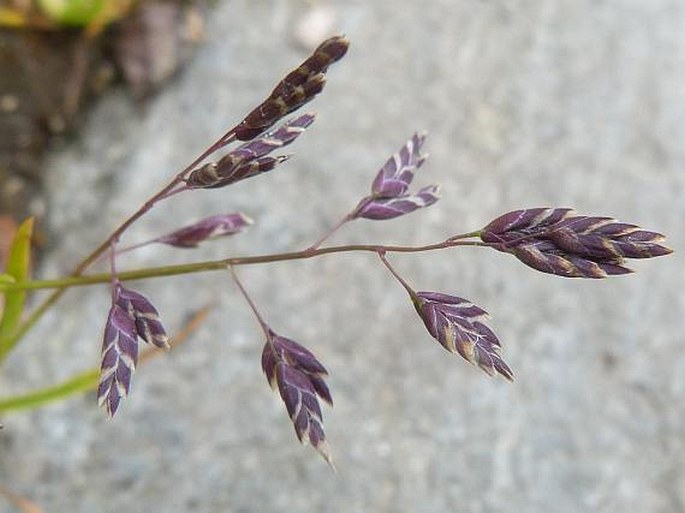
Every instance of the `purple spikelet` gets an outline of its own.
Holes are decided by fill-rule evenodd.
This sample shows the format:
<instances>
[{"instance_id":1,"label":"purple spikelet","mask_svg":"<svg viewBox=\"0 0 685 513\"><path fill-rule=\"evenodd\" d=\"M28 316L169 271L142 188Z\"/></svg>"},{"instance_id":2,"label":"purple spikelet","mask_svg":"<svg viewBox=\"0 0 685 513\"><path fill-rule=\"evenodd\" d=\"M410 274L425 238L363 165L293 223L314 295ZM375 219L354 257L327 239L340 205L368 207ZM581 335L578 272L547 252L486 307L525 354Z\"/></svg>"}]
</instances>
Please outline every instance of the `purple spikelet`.
<instances>
[{"instance_id":1,"label":"purple spikelet","mask_svg":"<svg viewBox=\"0 0 685 513\"><path fill-rule=\"evenodd\" d=\"M156 239L155 242L162 243L176 247L185 248L196 248L200 242L220 237L233 235L242 232L245 228L253 223L249 217L242 213L229 213L210 216L190 225L186 226Z\"/></svg>"},{"instance_id":2,"label":"purple spikelet","mask_svg":"<svg viewBox=\"0 0 685 513\"><path fill-rule=\"evenodd\" d=\"M418 209L430 206L439 199L439 186L435 185L431 185L420 189L416 194L409 194L392 198L381 198L367 197L362 200L355 210L354 217L375 220L386 220L410 213Z\"/></svg>"},{"instance_id":3,"label":"purple spikelet","mask_svg":"<svg viewBox=\"0 0 685 513\"><path fill-rule=\"evenodd\" d=\"M346 53L350 42L342 36L335 36L326 40L299 66L278 83L267 99L249 113L238 126L235 132L236 138L245 142L258 136L288 114L298 109L313 99L323 90L325 83L325 75L329 66L342 58Z\"/></svg>"},{"instance_id":4,"label":"purple spikelet","mask_svg":"<svg viewBox=\"0 0 685 513\"><path fill-rule=\"evenodd\" d=\"M103 340L100 378L97 395L99 405L104 407L109 417L113 417L119 406L121 399L126 397L130 390L132 376L138 359L138 338L163 349L169 350L168 338L157 311L147 298L136 292L125 288L117 281L114 285L113 300L106 323Z\"/></svg>"},{"instance_id":5,"label":"purple spikelet","mask_svg":"<svg viewBox=\"0 0 685 513\"><path fill-rule=\"evenodd\" d=\"M496 218L481 231L480 236L483 241L495 249L512 254L525 264L539 271L565 277L597 278L632 273L631 269L624 266L625 258L650 258L669 254L673 251L661 243L666 239L662 234L641 229L637 226L620 222L608 217L577 215L569 208L548 208L542 207L512 211Z\"/></svg>"},{"instance_id":6,"label":"purple spikelet","mask_svg":"<svg viewBox=\"0 0 685 513\"><path fill-rule=\"evenodd\" d=\"M372 184L371 195L362 199L349 217L354 218L362 218L374 220L385 220L395 218L400 216L431 205L439 199L439 188L436 184L424 187L414 194L408 192L415 173L427 158L419 153L425 139L425 134L416 133L400 150L389 158L377 174Z\"/></svg>"},{"instance_id":7,"label":"purple spikelet","mask_svg":"<svg viewBox=\"0 0 685 513\"><path fill-rule=\"evenodd\" d=\"M269 330L268 339L263 349L261 362L263 370L271 387L278 390L293 423L296 434L301 443L310 443L330 465L332 462L323 427L323 420L318 397L332 406L331 394L324 380L328 372L311 352L301 345Z\"/></svg>"},{"instance_id":8,"label":"purple spikelet","mask_svg":"<svg viewBox=\"0 0 685 513\"><path fill-rule=\"evenodd\" d=\"M425 133L415 133L409 141L396 153L389 158L378 173L372 184L372 195L377 198L395 198L406 193L413 178L415 173L425 161L427 157L422 155L420 151L426 137Z\"/></svg>"},{"instance_id":9,"label":"purple spikelet","mask_svg":"<svg viewBox=\"0 0 685 513\"><path fill-rule=\"evenodd\" d=\"M497 337L484 323L488 318L487 312L476 305L465 299L436 292L417 292L412 294L412 300L416 310L431 335L449 352L458 354L468 361L478 366L489 375L493 376L498 373L508 380L513 382L513 373L501 357L500 352L501 345Z\"/></svg>"},{"instance_id":10,"label":"purple spikelet","mask_svg":"<svg viewBox=\"0 0 685 513\"><path fill-rule=\"evenodd\" d=\"M113 417L119 406L121 399L127 396L130 390L131 379L137 362L138 354L138 343L135 323L124 309L117 304L112 304L108 316L103 339L100 380L97 395L99 405L104 407L109 417Z\"/></svg>"},{"instance_id":11,"label":"purple spikelet","mask_svg":"<svg viewBox=\"0 0 685 513\"><path fill-rule=\"evenodd\" d=\"M275 130L257 139L245 143L227 154L215 163L208 163L192 171L186 180L187 185L191 188L220 188L271 170L289 158L285 155L277 156L268 156L271 152L289 145L315 121L315 113L306 113L285 123Z\"/></svg>"},{"instance_id":12,"label":"purple spikelet","mask_svg":"<svg viewBox=\"0 0 685 513\"><path fill-rule=\"evenodd\" d=\"M146 342L165 350L170 349L168 336L161 322L158 311L147 298L137 292L120 286L120 291L118 295L117 304L129 314L130 318L134 320L138 336Z\"/></svg>"}]
</instances>

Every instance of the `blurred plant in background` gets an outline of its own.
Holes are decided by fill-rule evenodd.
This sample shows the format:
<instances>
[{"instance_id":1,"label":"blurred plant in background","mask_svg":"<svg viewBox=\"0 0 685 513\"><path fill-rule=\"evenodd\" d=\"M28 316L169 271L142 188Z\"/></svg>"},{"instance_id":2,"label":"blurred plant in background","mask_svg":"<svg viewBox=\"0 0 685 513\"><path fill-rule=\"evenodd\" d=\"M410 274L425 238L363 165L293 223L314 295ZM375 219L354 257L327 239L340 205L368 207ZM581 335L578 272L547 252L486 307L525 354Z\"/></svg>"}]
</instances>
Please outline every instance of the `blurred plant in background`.
<instances>
[{"instance_id":1,"label":"blurred plant in background","mask_svg":"<svg viewBox=\"0 0 685 513\"><path fill-rule=\"evenodd\" d=\"M121 77L137 101L142 101L161 87L186 63L203 36L203 1L159 0L0 0L0 262L6 258L7 240L13 237L21 220L29 216L41 219L46 215L46 207L41 194L43 179L43 157L52 139L78 129L79 114ZM34 234L39 246L46 243L46 237L38 232Z\"/></svg>"}]
</instances>

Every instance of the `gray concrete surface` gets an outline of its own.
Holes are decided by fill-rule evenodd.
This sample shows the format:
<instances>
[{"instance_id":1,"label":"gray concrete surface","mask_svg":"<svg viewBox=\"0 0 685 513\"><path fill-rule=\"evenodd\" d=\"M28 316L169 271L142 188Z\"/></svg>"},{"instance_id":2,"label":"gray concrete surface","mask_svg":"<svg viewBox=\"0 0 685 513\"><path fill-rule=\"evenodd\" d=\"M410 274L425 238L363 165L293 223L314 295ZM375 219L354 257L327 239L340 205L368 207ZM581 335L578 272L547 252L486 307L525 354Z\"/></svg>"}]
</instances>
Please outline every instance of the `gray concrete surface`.
<instances>
[{"instance_id":1,"label":"gray concrete surface","mask_svg":"<svg viewBox=\"0 0 685 513\"><path fill-rule=\"evenodd\" d=\"M685 4L679 0L372 1L330 3L337 16L333 32L344 31L353 42L348 58L331 72L326 92L311 107L319 112L318 121L293 148L296 158L272 175L227 189L191 194L155 211L129 234L132 242L210 213L242 209L257 221L250 233L187 254L153 248L128 257L121 267L303 248L365 194L376 169L417 129L427 129L430 158L417 181L443 184L443 199L430 210L388 223L360 222L341 231L334 242L424 243L480 226L507 209L542 205L574 206L579 212L606 214L667 233L676 255L635 265L638 274L602 282L572 281L537 274L505 256L473 249L392 258L415 287L466 296L489 310L517 382L493 380L441 349L424 331L401 290L373 258L364 254L242 269L240 275L275 329L311 347L328 367L336 406L323 415L339 473L333 474L311 449L300 447L277 396L269 391L258 364L262 341L258 327L227 276L218 273L138 284L154 300L173 332L194 308L213 303L215 312L188 344L138 370L132 396L110 423L89 396L2 419L0 481L34 500L48 512L457 512L634 512L675 513L685 511L685 263ZM82 137L55 151L50 164L52 227L61 239L41 273L50 277L66 271L156 187L263 97L279 77L306 55L292 35L309 1L222 1L211 14L206 42L184 75L141 110L122 91L103 100L89 118ZM0 379L3 395L44 386L97 363L109 292L96 286L68 294L9 361Z\"/></svg>"}]
</instances>

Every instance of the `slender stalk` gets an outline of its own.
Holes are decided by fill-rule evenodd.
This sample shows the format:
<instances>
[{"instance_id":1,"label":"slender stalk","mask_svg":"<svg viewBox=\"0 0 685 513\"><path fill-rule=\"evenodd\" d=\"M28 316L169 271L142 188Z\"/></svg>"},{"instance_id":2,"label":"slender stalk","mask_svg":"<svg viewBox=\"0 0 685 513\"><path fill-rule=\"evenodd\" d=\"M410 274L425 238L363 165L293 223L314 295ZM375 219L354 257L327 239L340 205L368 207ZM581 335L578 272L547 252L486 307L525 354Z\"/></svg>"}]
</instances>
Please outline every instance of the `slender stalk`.
<instances>
[{"instance_id":1,"label":"slender stalk","mask_svg":"<svg viewBox=\"0 0 685 513\"><path fill-rule=\"evenodd\" d=\"M472 238L479 238L481 233L481 230L476 230L476 231L455 235L449 238L448 238L446 242L450 242L460 240Z\"/></svg>"},{"instance_id":2,"label":"slender stalk","mask_svg":"<svg viewBox=\"0 0 685 513\"><path fill-rule=\"evenodd\" d=\"M379 251L378 254L379 258L381 261L395 278L405 289L411 297L414 297L414 292L410 285L406 282L392 266L387 259L384 251Z\"/></svg>"},{"instance_id":3,"label":"slender stalk","mask_svg":"<svg viewBox=\"0 0 685 513\"><path fill-rule=\"evenodd\" d=\"M185 184L184 184L172 190L171 190L161 198L159 199L161 200L165 200L182 192L184 192L191 189L190 187Z\"/></svg>"},{"instance_id":4,"label":"slender stalk","mask_svg":"<svg viewBox=\"0 0 685 513\"><path fill-rule=\"evenodd\" d=\"M239 289L242 295L250 307L254 315L258 321L265 335L267 340L271 341L271 337L269 331L269 327L263 319L256 305L238 277L233 266L228 264L228 268L234 281Z\"/></svg>"},{"instance_id":5,"label":"slender stalk","mask_svg":"<svg viewBox=\"0 0 685 513\"><path fill-rule=\"evenodd\" d=\"M255 265L286 261L307 259L329 254L353 252L414 253L445 249L457 246L463 246L488 247L485 243L477 241L456 241L448 242L444 241L435 244L416 246L368 245L361 244L334 246L312 250L307 250L243 257L233 257L225 259L204 261L194 263L145 268L134 270L117 272L120 281L127 281L222 270L229 266ZM4 284L0 286L0 292L11 292L17 290L59 289L64 290L69 287L90 285L110 282L111 274L107 273L101 273L83 276L71 276L48 280L34 280L20 283Z\"/></svg>"},{"instance_id":6,"label":"slender stalk","mask_svg":"<svg viewBox=\"0 0 685 513\"><path fill-rule=\"evenodd\" d=\"M146 241L122 248L116 251L116 255L118 256L149 245L156 243L158 241L155 239L151 239Z\"/></svg>"},{"instance_id":7,"label":"slender stalk","mask_svg":"<svg viewBox=\"0 0 685 513\"><path fill-rule=\"evenodd\" d=\"M117 287L116 286L117 277L116 264L116 242L112 241L109 254L110 260L110 282L112 299L112 303L115 303L117 299L116 294Z\"/></svg>"},{"instance_id":8,"label":"slender stalk","mask_svg":"<svg viewBox=\"0 0 685 513\"><path fill-rule=\"evenodd\" d=\"M306 250L310 252L318 249L321 245L344 225L352 219L351 215L348 214L341 219L331 228L327 231L313 244Z\"/></svg>"}]
</instances>

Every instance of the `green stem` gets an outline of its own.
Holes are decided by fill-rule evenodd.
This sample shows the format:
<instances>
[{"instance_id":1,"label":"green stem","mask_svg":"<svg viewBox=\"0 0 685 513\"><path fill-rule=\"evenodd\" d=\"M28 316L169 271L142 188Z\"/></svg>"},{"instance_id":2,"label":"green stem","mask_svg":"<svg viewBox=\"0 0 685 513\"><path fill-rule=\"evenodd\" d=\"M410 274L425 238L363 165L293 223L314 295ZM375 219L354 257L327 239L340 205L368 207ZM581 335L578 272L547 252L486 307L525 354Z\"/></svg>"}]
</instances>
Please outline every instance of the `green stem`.
<instances>
[{"instance_id":1,"label":"green stem","mask_svg":"<svg viewBox=\"0 0 685 513\"><path fill-rule=\"evenodd\" d=\"M218 260L203 261L194 263L145 268L129 271L118 272L118 278L122 281L126 281L221 270L225 270L227 266L236 266L262 264L285 261L306 259L333 253L360 252L389 253L393 252L412 253L451 248L455 246L485 246L479 241L452 241L420 246L401 246L367 245L360 244L352 245L333 246L319 249L244 257L236 257ZM96 274L81 276L71 276L48 280L38 280L0 285L0 292L12 292L18 290L58 289L64 289L75 286L82 286L109 282L111 278L111 273Z\"/></svg>"},{"instance_id":2,"label":"green stem","mask_svg":"<svg viewBox=\"0 0 685 513\"><path fill-rule=\"evenodd\" d=\"M384 257L385 253L414 253L451 248L455 246L486 246L478 241L457 240L461 236L434 244L419 246L353 245L334 246L312 250L311 248L301 251L271 254L246 257L240 257L178 265L165 266L127 271L118 273L118 278L122 281L168 276L226 269L242 265L251 265L293 260L307 259L328 254L350 252L372 252L378 254L383 262L408 290L406 283L397 275ZM96 387L98 382L98 370L90 370L77 375L59 384L22 395L0 400L0 413L12 410L28 409L78 393L87 391ZM51 280L39 280L3 285L0 291L29 290L56 288L62 291L69 287L105 283L109 283L111 279L110 273L82 276L72 276ZM49 307L51 303L42 303L24 323L25 329L19 336L28 331Z\"/></svg>"}]
</instances>

